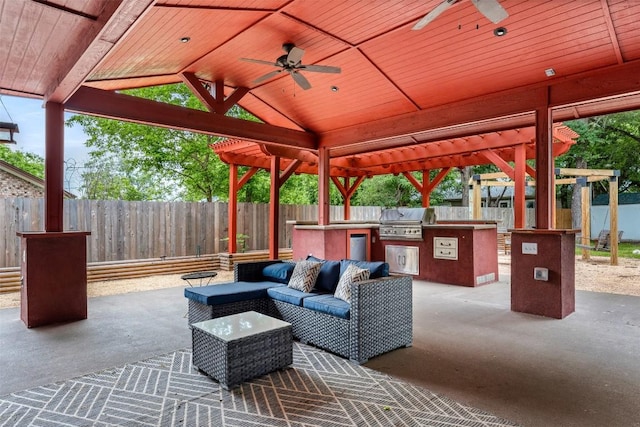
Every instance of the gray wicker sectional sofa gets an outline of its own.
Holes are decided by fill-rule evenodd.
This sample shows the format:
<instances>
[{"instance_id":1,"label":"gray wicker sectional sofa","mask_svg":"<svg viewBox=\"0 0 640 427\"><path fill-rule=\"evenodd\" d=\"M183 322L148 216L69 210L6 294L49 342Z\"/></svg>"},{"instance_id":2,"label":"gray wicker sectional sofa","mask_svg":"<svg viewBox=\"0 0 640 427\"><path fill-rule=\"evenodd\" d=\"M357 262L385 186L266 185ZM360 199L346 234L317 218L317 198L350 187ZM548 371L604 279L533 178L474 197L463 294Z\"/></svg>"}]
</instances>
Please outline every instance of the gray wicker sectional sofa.
<instances>
[{"instance_id":1,"label":"gray wicker sectional sofa","mask_svg":"<svg viewBox=\"0 0 640 427\"><path fill-rule=\"evenodd\" d=\"M286 285L291 277L283 272L291 270L295 264L287 261L276 260L236 263L234 267L234 282L185 289L184 293L189 305L188 316L189 324L214 318L251 310L282 319L292 324L293 336L302 342L325 349L358 363L364 363L370 358L401 347L410 346L412 342L412 278L408 276L388 276L388 264L381 262L368 262L347 260L331 261L311 259L322 263L315 285L309 292L301 292ZM348 284L351 302L346 302L334 296L335 288L340 277L351 263L356 263L360 268L369 270L371 279Z\"/></svg>"}]
</instances>

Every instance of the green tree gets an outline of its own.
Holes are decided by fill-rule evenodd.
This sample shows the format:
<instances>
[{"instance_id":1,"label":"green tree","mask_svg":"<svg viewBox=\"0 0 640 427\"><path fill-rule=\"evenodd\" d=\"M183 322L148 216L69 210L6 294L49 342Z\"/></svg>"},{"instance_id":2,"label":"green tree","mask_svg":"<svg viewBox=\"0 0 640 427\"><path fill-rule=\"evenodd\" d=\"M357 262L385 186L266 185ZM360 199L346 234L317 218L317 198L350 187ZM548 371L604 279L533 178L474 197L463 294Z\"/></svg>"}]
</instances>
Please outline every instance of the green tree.
<instances>
[{"instance_id":1,"label":"green tree","mask_svg":"<svg viewBox=\"0 0 640 427\"><path fill-rule=\"evenodd\" d=\"M44 159L36 154L15 150L11 150L7 145L0 145L0 159L1 159L10 164L31 174L40 178L44 178Z\"/></svg>"},{"instance_id":2,"label":"green tree","mask_svg":"<svg viewBox=\"0 0 640 427\"><path fill-rule=\"evenodd\" d=\"M90 160L85 166L82 187L87 197L106 199L145 200L228 200L229 167L219 159L210 147L218 138L201 134L80 115L76 115L67 121L67 125L80 124L88 137L87 146L91 148ZM196 109L205 110L200 102L184 84L178 84L127 91L131 95ZM293 175L281 188L281 203L313 203L317 201L317 176ZM238 199L243 202L269 203L270 176L268 172L260 170L239 190ZM233 106L226 115L248 120L257 121L255 117L238 106ZM240 177L249 168L241 167L239 171Z\"/></svg>"},{"instance_id":3,"label":"green tree","mask_svg":"<svg viewBox=\"0 0 640 427\"><path fill-rule=\"evenodd\" d=\"M222 163L209 147L216 139L206 135L81 115L75 115L67 121L68 125L79 124L88 136L87 145L91 150L89 168L83 176L89 181L82 186L93 195L100 195L104 198L123 198L139 200L168 199L179 199L193 201L225 198L228 191L228 167ZM184 84L160 86L129 91L131 95L202 110L204 108ZM97 186L96 178L110 173L116 182ZM99 192L93 191L100 188Z\"/></svg>"},{"instance_id":4,"label":"green tree","mask_svg":"<svg viewBox=\"0 0 640 427\"><path fill-rule=\"evenodd\" d=\"M565 155L558 159L557 163L565 167L577 167L581 164L586 164L588 168L597 169L612 169L620 171L619 188L621 192L629 191L640 192L640 111L633 111L566 122L564 123L580 135L576 143ZM606 192L606 182L602 181L595 192Z\"/></svg>"},{"instance_id":5,"label":"green tree","mask_svg":"<svg viewBox=\"0 0 640 427\"><path fill-rule=\"evenodd\" d=\"M96 200L160 200L165 198L166 191L170 191L169 186L160 185L154 178L136 170L123 173L123 168L120 159L114 156L107 157L103 156L100 160L90 159L84 166L81 189L86 198Z\"/></svg>"},{"instance_id":6,"label":"green tree","mask_svg":"<svg viewBox=\"0 0 640 427\"><path fill-rule=\"evenodd\" d=\"M566 154L556 160L556 167L603 169L612 169L620 171L619 184L619 192L640 192L640 111L632 111L565 122L565 124L580 135L577 141ZM576 193L572 187L561 187L558 192L564 206L571 205L572 193ZM608 192L608 182L604 180L593 183L592 187L594 195Z\"/></svg>"}]
</instances>

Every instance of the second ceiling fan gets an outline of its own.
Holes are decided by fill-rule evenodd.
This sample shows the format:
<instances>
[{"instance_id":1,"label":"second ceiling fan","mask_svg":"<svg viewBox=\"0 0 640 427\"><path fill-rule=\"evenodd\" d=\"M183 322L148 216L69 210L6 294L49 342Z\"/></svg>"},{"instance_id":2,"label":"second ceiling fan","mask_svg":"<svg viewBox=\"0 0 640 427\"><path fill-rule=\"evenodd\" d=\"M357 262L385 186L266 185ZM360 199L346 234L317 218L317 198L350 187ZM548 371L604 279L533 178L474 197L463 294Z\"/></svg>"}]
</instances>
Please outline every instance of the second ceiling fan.
<instances>
[{"instance_id":1,"label":"second ceiling fan","mask_svg":"<svg viewBox=\"0 0 640 427\"><path fill-rule=\"evenodd\" d=\"M500 4L497 0L471 0L471 1L481 14L495 24L500 22L509 16L507 12ZM445 0L433 9L414 25L413 30L420 30L435 19L446 10L453 5L459 2L459 0Z\"/></svg>"}]
</instances>

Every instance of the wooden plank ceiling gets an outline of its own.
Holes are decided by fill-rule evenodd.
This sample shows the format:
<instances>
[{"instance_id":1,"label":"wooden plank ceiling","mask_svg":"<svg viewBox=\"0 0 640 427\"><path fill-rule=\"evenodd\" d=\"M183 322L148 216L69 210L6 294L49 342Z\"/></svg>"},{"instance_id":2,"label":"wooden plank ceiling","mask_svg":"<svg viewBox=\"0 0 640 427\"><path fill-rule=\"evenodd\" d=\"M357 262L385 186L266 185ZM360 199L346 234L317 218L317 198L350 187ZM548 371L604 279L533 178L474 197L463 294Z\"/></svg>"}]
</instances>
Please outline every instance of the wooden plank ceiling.
<instances>
[{"instance_id":1,"label":"wooden plank ceiling","mask_svg":"<svg viewBox=\"0 0 640 427\"><path fill-rule=\"evenodd\" d=\"M226 96L241 87L249 90L237 103L268 125L308 133L316 143L309 152L327 146L334 158L528 126L533 124L535 107L554 106L555 119L562 120L640 107L640 2L633 0L499 0L510 16L494 25L467 0L461 0L420 31L412 31L413 25L442 0L309 1L305 0L0 0L0 93L41 98L68 104L70 110L82 111L86 104L74 103L74 95L85 88L111 91L185 81L185 75L194 75L204 83L223 82ZM303 91L286 72L256 84L255 79L277 68L239 59L250 58L273 62L283 53L282 43L293 43L304 51L301 63L340 66L341 74L302 72L313 87ZM499 26L507 29L506 35L497 38L493 31ZM83 92L84 100L96 92ZM554 69L552 77L544 71Z\"/></svg>"}]
</instances>

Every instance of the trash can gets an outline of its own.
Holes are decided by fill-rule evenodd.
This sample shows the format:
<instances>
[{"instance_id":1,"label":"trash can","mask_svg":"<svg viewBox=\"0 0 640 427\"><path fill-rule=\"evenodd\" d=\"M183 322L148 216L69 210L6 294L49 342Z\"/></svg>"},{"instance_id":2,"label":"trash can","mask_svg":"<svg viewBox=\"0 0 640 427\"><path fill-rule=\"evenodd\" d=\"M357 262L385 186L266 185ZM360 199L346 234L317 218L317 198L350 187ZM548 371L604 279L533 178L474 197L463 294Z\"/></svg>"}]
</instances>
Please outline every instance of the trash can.
<instances>
[{"instance_id":1,"label":"trash can","mask_svg":"<svg viewBox=\"0 0 640 427\"><path fill-rule=\"evenodd\" d=\"M367 245L367 236L364 234L354 234L350 236L350 259L362 261L367 261L367 255L366 251Z\"/></svg>"}]
</instances>

